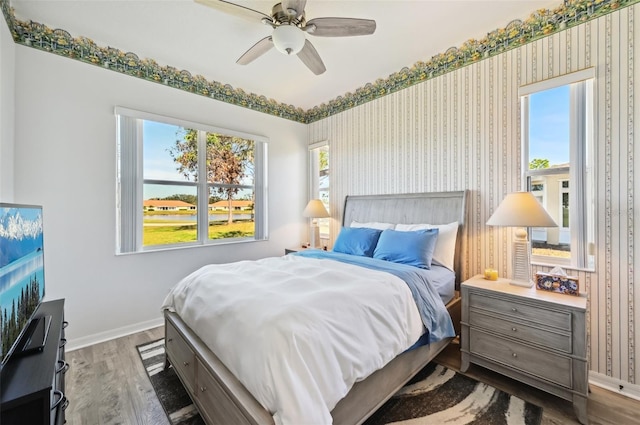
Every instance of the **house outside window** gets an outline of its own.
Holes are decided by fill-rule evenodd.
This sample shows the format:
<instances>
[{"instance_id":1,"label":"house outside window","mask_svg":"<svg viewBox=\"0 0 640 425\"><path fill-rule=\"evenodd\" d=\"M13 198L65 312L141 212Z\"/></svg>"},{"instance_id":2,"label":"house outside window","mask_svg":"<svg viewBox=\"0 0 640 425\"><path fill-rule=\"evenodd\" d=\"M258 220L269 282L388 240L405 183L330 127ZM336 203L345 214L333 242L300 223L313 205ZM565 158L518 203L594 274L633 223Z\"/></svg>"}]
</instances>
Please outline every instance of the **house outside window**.
<instances>
[{"instance_id":1,"label":"house outside window","mask_svg":"<svg viewBox=\"0 0 640 425\"><path fill-rule=\"evenodd\" d=\"M595 236L594 213L594 179L592 162L593 142L593 68L564 76L521 87L520 92L522 108L523 175L524 189L532 192L554 220L559 227L531 229L530 236L532 243L532 259L534 263L553 264L582 269L594 269L593 249Z\"/></svg>"},{"instance_id":2,"label":"house outside window","mask_svg":"<svg viewBox=\"0 0 640 425\"><path fill-rule=\"evenodd\" d=\"M122 108L116 108L118 131L118 230L117 252L124 253L219 243L249 241L266 239L266 183L265 179L266 139L262 137Z\"/></svg>"},{"instance_id":3,"label":"house outside window","mask_svg":"<svg viewBox=\"0 0 640 425\"><path fill-rule=\"evenodd\" d=\"M545 184L543 179L532 179L530 191L538 201L546 210L546 199ZM543 241L547 241L548 237L547 228L532 228L531 231L530 238L533 243Z\"/></svg>"},{"instance_id":4,"label":"house outside window","mask_svg":"<svg viewBox=\"0 0 640 425\"><path fill-rule=\"evenodd\" d=\"M329 203L330 187L330 174L329 145L327 141L323 141L309 146L310 194L310 199L320 199L329 213L331 212ZM330 239L330 218L318 218L318 223L321 239L326 240Z\"/></svg>"}]
</instances>

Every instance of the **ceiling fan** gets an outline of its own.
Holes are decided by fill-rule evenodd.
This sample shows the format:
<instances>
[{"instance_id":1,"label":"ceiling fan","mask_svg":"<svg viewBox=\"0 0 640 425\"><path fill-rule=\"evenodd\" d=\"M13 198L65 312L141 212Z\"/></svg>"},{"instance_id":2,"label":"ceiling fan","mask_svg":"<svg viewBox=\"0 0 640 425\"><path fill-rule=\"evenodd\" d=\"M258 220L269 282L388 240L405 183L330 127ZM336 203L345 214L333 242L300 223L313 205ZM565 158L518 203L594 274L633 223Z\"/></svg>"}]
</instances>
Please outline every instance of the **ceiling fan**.
<instances>
[{"instance_id":1,"label":"ceiling fan","mask_svg":"<svg viewBox=\"0 0 640 425\"><path fill-rule=\"evenodd\" d=\"M237 63L243 65L248 64L274 47L279 51L287 55L297 55L300 59L314 74L319 75L327 70L318 53L309 40L307 40L305 34L324 37L341 37L367 35L374 34L376 27L375 20L333 17L323 17L306 20L305 11L306 0L283 0L273 6L270 16L256 10L225 0L194 0L198 3L236 15L249 18L253 20L259 19L262 23L273 27L273 33L257 42L238 59Z\"/></svg>"}]
</instances>

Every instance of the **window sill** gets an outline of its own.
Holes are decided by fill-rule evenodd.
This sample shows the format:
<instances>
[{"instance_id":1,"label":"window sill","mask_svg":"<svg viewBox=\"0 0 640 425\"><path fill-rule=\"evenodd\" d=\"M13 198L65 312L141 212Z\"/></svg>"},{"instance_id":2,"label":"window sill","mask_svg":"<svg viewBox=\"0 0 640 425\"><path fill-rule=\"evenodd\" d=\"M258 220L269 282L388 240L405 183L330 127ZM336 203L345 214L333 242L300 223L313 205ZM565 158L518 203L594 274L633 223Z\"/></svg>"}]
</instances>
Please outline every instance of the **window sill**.
<instances>
[{"instance_id":1,"label":"window sill","mask_svg":"<svg viewBox=\"0 0 640 425\"><path fill-rule=\"evenodd\" d=\"M173 245L161 246L154 246L143 248L142 250L129 252L116 252L116 256L121 256L161 252L199 248L206 248L218 246L226 246L235 244L239 244L259 242L268 241L268 238L258 240L256 239L238 239L221 241L217 240L214 242L199 243L195 242L190 244Z\"/></svg>"},{"instance_id":2,"label":"window sill","mask_svg":"<svg viewBox=\"0 0 640 425\"><path fill-rule=\"evenodd\" d=\"M531 265L535 266L550 267L550 268L557 267L561 267L564 269L569 269L573 271L579 271L593 273L595 272L595 267L590 267L582 268L574 266L568 261L556 260L552 259L540 258L532 258Z\"/></svg>"}]
</instances>

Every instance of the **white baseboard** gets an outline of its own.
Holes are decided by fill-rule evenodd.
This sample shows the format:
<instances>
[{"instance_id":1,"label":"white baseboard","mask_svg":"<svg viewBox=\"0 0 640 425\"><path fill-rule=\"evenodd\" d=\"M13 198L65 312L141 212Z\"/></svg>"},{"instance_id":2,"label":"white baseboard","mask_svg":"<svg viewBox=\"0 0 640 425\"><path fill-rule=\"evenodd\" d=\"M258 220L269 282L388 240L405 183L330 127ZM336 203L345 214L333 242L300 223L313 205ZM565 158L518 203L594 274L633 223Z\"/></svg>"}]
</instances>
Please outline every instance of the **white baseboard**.
<instances>
[{"instance_id":1,"label":"white baseboard","mask_svg":"<svg viewBox=\"0 0 640 425\"><path fill-rule=\"evenodd\" d=\"M119 328L106 331L80 338L69 340L66 346L66 351L71 351L75 350L99 343L153 328L164 325L164 317L158 317L158 318L151 320L130 325Z\"/></svg>"},{"instance_id":2,"label":"white baseboard","mask_svg":"<svg viewBox=\"0 0 640 425\"><path fill-rule=\"evenodd\" d=\"M598 386L618 394L620 394L636 400L640 400L640 385L630 383L595 372L591 371L589 373L589 383Z\"/></svg>"}]
</instances>

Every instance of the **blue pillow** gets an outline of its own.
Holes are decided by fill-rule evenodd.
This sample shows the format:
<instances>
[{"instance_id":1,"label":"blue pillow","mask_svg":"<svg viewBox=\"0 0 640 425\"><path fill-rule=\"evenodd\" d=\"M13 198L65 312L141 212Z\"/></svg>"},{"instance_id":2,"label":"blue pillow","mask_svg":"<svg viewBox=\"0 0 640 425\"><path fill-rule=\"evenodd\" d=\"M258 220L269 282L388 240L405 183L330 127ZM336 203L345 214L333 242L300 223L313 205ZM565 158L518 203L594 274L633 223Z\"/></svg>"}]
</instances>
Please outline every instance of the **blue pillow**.
<instances>
[{"instance_id":1,"label":"blue pillow","mask_svg":"<svg viewBox=\"0 0 640 425\"><path fill-rule=\"evenodd\" d=\"M342 228L334 245L333 251L347 254L370 257L372 256L380 235L382 231L380 230L369 228L361 228L345 227Z\"/></svg>"},{"instance_id":2,"label":"blue pillow","mask_svg":"<svg viewBox=\"0 0 640 425\"><path fill-rule=\"evenodd\" d=\"M438 234L438 228L415 231L407 231L385 230L381 233L376 247L374 251L373 258L385 260L393 262L406 264L425 269L430 269L434 250Z\"/></svg>"}]
</instances>

